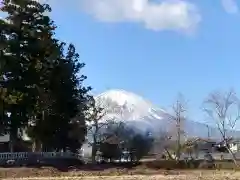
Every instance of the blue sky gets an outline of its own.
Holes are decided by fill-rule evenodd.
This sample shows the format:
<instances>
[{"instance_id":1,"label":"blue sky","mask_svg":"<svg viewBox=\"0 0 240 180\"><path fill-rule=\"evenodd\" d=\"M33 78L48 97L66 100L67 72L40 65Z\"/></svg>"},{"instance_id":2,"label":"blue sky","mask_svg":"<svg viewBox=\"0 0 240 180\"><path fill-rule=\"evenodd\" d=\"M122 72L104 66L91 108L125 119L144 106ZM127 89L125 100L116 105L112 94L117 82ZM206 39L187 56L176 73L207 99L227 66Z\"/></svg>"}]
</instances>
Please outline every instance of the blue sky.
<instances>
[{"instance_id":1,"label":"blue sky","mask_svg":"<svg viewBox=\"0 0 240 180\"><path fill-rule=\"evenodd\" d=\"M102 10L97 5L96 0L87 0L87 6L79 6L79 3L75 2L71 5L53 3L53 11L52 16L58 26L57 35L64 41L74 43L79 51L81 58L86 64L84 72L88 77L86 83L91 85L94 89L92 93L97 94L112 88L122 89L133 92L142 96L151 101L158 106L168 108L174 101L180 91L188 101L189 116L195 120L202 121L206 121L200 108L204 99L211 92L215 90L226 90L233 88L240 93L239 73L240 61L240 53L239 49L240 37L240 17L236 2L228 0L217 0L211 1L207 0L185 1L161 1L157 3L169 3L176 9L160 9L158 13L153 13L146 11L144 16L152 18L151 27L147 27L147 19L131 16L131 11L126 14L122 13L123 10L132 6L129 0L124 6L117 0L104 0L111 9L106 8ZM148 4L143 4L140 8L144 9ZM180 7L181 3L185 3L186 6ZM178 11L179 13L172 13L168 11ZM166 18L159 18L160 14ZM81 0L80 4L84 2L86 0Z\"/></svg>"},{"instance_id":2,"label":"blue sky","mask_svg":"<svg viewBox=\"0 0 240 180\"><path fill-rule=\"evenodd\" d=\"M195 120L202 121L206 120L201 111L200 107L205 97L213 90L227 90L232 87L240 94L240 73L239 69L240 65L240 32L240 16L236 2L232 0L157 0L153 1L141 0L72 0L71 3L64 3L64 1L48 0L52 6L53 10L52 17L58 26L57 35L62 40L73 43L80 54L81 60L87 64L83 71L88 77L86 83L90 85L94 88L92 93L97 94L107 90L116 88L133 92L142 96L159 106L167 108L173 103L178 93L181 92L188 101L189 116Z\"/></svg>"}]
</instances>

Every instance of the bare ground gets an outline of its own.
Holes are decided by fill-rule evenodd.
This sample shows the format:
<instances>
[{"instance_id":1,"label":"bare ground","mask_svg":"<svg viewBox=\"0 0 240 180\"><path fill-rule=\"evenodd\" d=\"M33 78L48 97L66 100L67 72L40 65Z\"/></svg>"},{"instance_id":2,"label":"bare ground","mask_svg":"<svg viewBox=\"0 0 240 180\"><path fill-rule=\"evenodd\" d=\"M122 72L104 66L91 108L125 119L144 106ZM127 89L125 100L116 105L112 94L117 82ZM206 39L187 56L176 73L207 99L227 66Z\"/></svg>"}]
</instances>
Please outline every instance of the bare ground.
<instances>
[{"instance_id":1,"label":"bare ground","mask_svg":"<svg viewBox=\"0 0 240 180\"><path fill-rule=\"evenodd\" d=\"M117 169L117 168L99 170L76 170L60 171L56 169L52 168L0 168L0 179L16 179L21 178L22 180L26 179L27 180L48 180L52 179L53 180L70 179L75 180L73 179L90 180L96 179L117 180L152 180L157 179L162 180L166 180L170 179L175 180L240 180L240 172L221 170L222 171L212 170L156 170L140 168L127 169L121 168Z\"/></svg>"},{"instance_id":2,"label":"bare ground","mask_svg":"<svg viewBox=\"0 0 240 180\"><path fill-rule=\"evenodd\" d=\"M153 175L149 176L143 175L136 175L128 176L130 175L112 176L74 176L54 177L35 177L17 178L3 178L3 180L11 180L9 179L22 180L62 180L66 179L77 180L97 180L101 179L106 180L239 180L240 178L240 173L221 173L217 174L213 173L209 173L205 174L195 174L175 175L167 175L169 176L163 175Z\"/></svg>"}]
</instances>

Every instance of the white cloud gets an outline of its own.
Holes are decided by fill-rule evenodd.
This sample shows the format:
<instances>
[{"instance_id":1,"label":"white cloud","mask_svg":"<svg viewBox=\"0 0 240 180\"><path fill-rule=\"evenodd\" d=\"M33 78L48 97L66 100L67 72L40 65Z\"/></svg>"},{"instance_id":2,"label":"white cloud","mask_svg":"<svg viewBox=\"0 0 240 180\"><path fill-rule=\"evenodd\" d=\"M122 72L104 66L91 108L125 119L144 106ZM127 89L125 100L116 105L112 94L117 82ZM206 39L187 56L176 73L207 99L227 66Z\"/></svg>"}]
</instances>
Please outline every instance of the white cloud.
<instances>
[{"instance_id":1,"label":"white cloud","mask_svg":"<svg viewBox=\"0 0 240 180\"><path fill-rule=\"evenodd\" d=\"M234 14L238 13L239 12L239 8L237 4L237 1L235 0L222 0L221 3L222 1L222 5L224 9L227 13Z\"/></svg>"},{"instance_id":2,"label":"white cloud","mask_svg":"<svg viewBox=\"0 0 240 180\"><path fill-rule=\"evenodd\" d=\"M153 2L153 0L80 0L80 7L82 7L84 11L88 13L98 20L100 21L112 23L115 22L126 22L139 23L143 25L148 29L157 31L166 30L172 30L177 31L190 32L194 31L201 20L201 17L197 8L194 4L191 3L184 0L160 0L160 2Z\"/></svg>"}]
</instances>

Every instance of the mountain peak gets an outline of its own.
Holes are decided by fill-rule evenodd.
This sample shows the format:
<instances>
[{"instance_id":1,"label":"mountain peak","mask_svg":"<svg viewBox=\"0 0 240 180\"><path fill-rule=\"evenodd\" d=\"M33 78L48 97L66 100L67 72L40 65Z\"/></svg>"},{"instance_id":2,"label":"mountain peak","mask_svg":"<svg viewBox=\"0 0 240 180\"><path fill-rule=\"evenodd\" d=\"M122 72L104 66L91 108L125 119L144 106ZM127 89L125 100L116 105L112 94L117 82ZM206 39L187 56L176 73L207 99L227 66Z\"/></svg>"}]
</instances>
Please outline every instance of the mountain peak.
<instances>
[{"instance_id":1,"label":"mountain peak","mask_svg":"<svg viewBox=\"0 0 240 180\"><path fill-rule=\"evenodd\" d=\"M120 89L113 89L105 92L95 97L97 104L104 108L106 114L102 120L106 120L113 119L117 121L123 121L126 123L130 124L134 127L140 129L141 131L145 131L152 128L152 131L157 132L164 130L170 132L175 132L175 122L171 118L171 114L155 106L151 103L140 96L130 92ZM185 135L188 137L207 137L210 132L212 137L218 138L222 137L221 136L218 131L215 127L208 127L204 124L186 119L183 123ZM239 135L240 132L233 131L229 132L233 137Z\"/></svg>"},{"instance_id":2,"label":"mountain peak","mask_svg":"<svg viewBox=\"0 0 240 180\"><path fill-rule=\"evenodd\" d=\"M119 104L117 105L123 105L127 103L128 104L135 104L133 105L139 104L137 103L144 104L150 106L151 106L151 103L148 102L141 97L136 94L133 93L122 89L111 89L95 97L98 99L101 98L101 99L104 98L104 99L109 98L117 103Z\"/></svg>"},{"instance_id":3,"label":"mountain peak","mask_svg":"<svg viewBox=\"0 0 240 180\"><path fill-rule=\"evenodd\" d=\"M119 89L113 89L105 92L95 97L97 103L108 111L108 114L116 116L120 118L123 118L127 120L134 120L139 119L147 114L150 109L151 109L152 105L152 104L148 102L141 97L135 94L134 93Z\"/></svg>"}]
</instances>

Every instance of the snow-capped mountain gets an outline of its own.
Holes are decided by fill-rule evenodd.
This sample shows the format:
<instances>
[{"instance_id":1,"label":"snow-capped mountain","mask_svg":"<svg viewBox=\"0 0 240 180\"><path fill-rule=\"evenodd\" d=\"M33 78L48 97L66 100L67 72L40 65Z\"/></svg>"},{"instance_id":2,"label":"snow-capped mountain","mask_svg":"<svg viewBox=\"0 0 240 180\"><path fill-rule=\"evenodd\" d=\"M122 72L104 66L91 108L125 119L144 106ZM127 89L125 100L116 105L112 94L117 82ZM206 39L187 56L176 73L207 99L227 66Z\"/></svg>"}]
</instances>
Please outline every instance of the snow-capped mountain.
<instances>
[{"instance_id":1,"label":"snow-capped mountain","mask_svg":"<svg viewBox=\"0 0 240 180\"><path fill-rule=\"evenodd\" d=\"M159 108L155 106L151 103L143 98L133 93L122 90L112 89L114 90L109 90L95 97L97 104L105 109L106 113L103 120L109 119L113 119L116 121L123 121L136 129L143 132L150 131L154 134L158 134L160 131L164 131L172 133L176 132L175 126L175 121L170 118L172 116L166 110ZM189 120L185 120L183 126L186 138L191 137L198 137L207 138L209 134L213 139L220 139L221 136L217 128L208 126L204 124L194 121ZM240 131L228 131L229 135L236 137L240 137Z\"/></svg>"}]
</instances>

